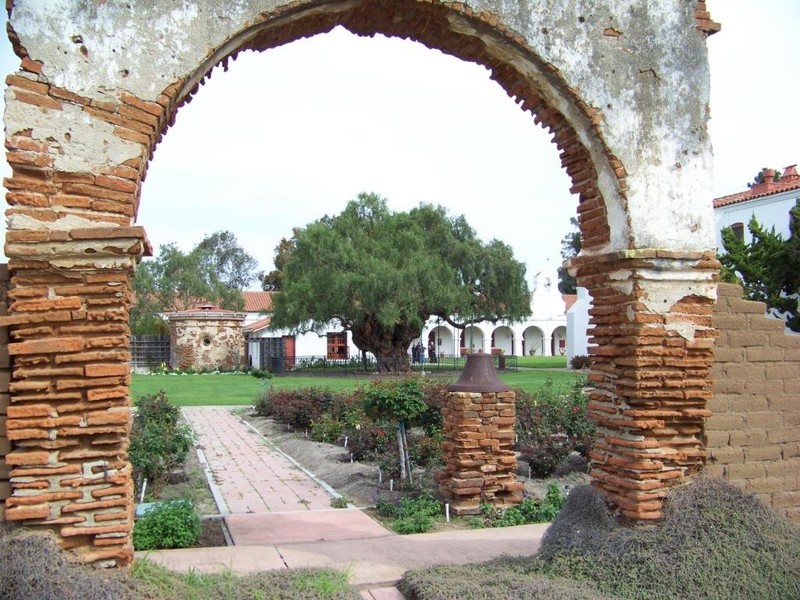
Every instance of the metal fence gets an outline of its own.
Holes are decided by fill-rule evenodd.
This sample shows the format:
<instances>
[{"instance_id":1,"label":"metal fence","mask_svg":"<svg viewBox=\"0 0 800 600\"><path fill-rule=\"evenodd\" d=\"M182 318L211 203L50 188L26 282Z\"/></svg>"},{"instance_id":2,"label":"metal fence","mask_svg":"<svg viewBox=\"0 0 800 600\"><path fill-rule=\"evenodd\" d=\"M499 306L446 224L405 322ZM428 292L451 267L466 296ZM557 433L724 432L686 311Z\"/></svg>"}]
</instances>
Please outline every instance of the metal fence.
<instances>
[{"instance_id":1,"label":"metal fence","mask_svg":"<svg viewBox=\"0 0 800 600\"><path fill-rule=\"evenodd\" d=\"M325 356L300 356L290 357L278 354L274 355L262 356L260 361L264 368L277 375L288 373L307 374L320 373L361 374L376 373L381 371L380 365L372 355L368 355L346 359L330 359ZM424 372L428 373L443 372L461 372L466 364L466 356L440 356L433 361L413 362L409 356L407 363L391 365L391 361L382 361L385 370L394 371L401 371L407 368L412 372ZM517 371L517 357L512 355L493 355L494 368L501 372L505 370Z\"/></svg>"},{"instance_id":2,"label":"metal fence","mask_svg":"<svg viewBox=\"0 0 800 600\"><path fill-rule=\"evenodd\" d=\"M131 337L131 366L134 368L142 368L153 369L159 367L162 363L170 365L170 340L169 336L146 335L135 335Z\"/></svg>"}]
</instances>

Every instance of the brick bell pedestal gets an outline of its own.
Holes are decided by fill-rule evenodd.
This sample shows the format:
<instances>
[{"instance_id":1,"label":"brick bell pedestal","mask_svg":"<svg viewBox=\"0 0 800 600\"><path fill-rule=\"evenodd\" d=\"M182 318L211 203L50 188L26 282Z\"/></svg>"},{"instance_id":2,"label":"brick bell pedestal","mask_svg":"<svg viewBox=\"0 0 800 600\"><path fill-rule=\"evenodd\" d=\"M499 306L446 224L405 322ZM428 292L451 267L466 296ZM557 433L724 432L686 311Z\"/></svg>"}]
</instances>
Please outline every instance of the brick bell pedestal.
<instances>
[{"instance_id":1,"label":"brick bell pedestal","mask_svg":"<svg viewBox=\"0 0 800 600\"><path fill-rule=\"evenodd\" d=\"M470 354L459 380L448 387L449 396L444 411L444 439L443 446L445 467L436 474L436 482L455 515L479 514L481 503L488 503L496 507L509 506L521 502L523 484L517 480L517 459L513 446L515 435L515 393L498 379L492 363L492 356L487 354Z\"/></svg>"}]
</instances>

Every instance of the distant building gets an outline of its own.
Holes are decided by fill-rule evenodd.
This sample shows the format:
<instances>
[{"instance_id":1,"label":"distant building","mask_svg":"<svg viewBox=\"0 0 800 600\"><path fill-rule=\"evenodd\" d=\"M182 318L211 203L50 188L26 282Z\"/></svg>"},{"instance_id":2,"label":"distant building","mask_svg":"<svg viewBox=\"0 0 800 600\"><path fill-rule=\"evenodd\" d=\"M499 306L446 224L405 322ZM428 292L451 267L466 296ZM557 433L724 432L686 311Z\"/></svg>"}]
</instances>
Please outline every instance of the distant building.
<instances>
[{"instance_id":1,"label":"distant building","mask_svg":"<svg viewBox=\"0 0 800 600\"><path fill-rule=\"evenodd\" d=\"M721 230L726 227L731 227L736 234L747 242L751 241L747 225L751 217L755 216L759 223L767 229L774 226L775 232L787 239L789 235L789 212L795 205L800 195L800 176L797 171L797 165L789 165L780 173L772 169L762 171L763 182L752 185L748 190L718 198L713 201L717 240L717 248L722 252Z\"/></svg>"},{"instance_id":2,"label":"distant building","mask_svg":"<svg viewBox=\"0 0 800 600\"><path fill-rule=\"evenodd\" d=\"M424 328L421 336L414 343L423 344L426 360L433 352L437 357L462 355L471 352L480 352L511 355L559 356L567 354L567 311L577 297L573 295L562 295L557 288L558 279L555 273L539 272L534 278L531 300L531 316L520 322L480 322L460 330L437 318L430 319ZM332 360L347 359L361 355L359 349L354 345L350 333L337 328L337 324L332 322L330 330L322 334L310 333L294 335L288 331L274 329L270 327L271 292L243 292L246 316L244 327L249 365L256 367L271 368L261 357L284 357L283 364L290 364L294 356L324 356Z\"/></svg>"}]
</instances>

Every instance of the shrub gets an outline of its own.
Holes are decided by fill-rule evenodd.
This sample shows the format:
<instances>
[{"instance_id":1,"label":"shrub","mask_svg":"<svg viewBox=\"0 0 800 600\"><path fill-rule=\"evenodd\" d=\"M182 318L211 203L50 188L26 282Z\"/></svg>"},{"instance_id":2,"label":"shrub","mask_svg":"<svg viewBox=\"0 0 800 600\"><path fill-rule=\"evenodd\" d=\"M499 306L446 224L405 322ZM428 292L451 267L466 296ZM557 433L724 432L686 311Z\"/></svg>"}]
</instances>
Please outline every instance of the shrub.
<instances>
[{"instance_id":1,"label":"shrub","mask_svg":"<svg viewBox=\"0 0 800 600\"><path fill-rule=\"evenodd\" d=\"M396 453L396 425L372 420L366 420L355 429L348 432L348 448L353 455L354 460L370 460L393 449Z\"/></svg>"},{"instance_id":2,"label":"shrub","mask_svg":"<svg viewBox=\"0 0 800 600\"><path fill-rule=\"evenodd\" d=\"M765 600L795 600L800 597L800 528L779 516L750 494L720 479L698 476L690 484L672 489L666 500L663 521L649 528L632 528L618 523L609 512L606 500L602 493L588 486L572 490L565 506L546 533L536 562L531 565L540 573L592 581L600 590L626 598L671 599L675 598Z\"/></svg>"},{"instance_id":3,"label":"shrub","mask_svg":"<svg viewBox=\"0 0 800 600\"><path fill-rule=\"evenodd\" d=\"M496 508L488 504L481 504L481 517L476 518L472 525L487 527L503 527L537 523L552 522L567 500L561 493L556 482L549 484L545 500L530 498L525 498L521 503L504 508Z\"/></svg>"},{"instance_id":4,"label":"shrub","mask_svg":"<svg viewBox=\"0 0 800 600\"><path fill-rule=\"evenodd\" d=\"M19 528L12 529L0 523L0 598L5 600L57 599L78 598L85 600L133 600L140 597L133 584L120 577L109 576L109 572L103 573L90 566L69 561L67 553L60 549L53 535L40 532L32 532Z\"/></svg>"},{"instance_id":5,"label":"shrub","mask_svg":"<svg viewBox=\"0 0 800 600\"><path fill-rule=\"evenodd\" d=\"M578 381L571 387L567 388L554 386L551 380L532 395L517 390L516 407L517 418L516 422L517 446L523 458L531 467L532 472L539 477L546 477L552 474L567 458L574 451L587 458L593 442L595 433L595 425L589 418L582 381Z\"/></svg>"},{"instance_id":6,"label":"shrub","mask_svg":"<svg viewBox=\"0 0 800 600\"><path fill-rule=\"evenodd\" d=\"M342 423L336 419L328 415L323 415L316 421L312 422L310 434L311 439L318 442L329 443L333 443L341 438L343 431Z\"/></svg>"},{"instance_id":7,"label":"shrub","mask_svg":"<svg viewBox=\"0 0 800 600\"><path fill-rule=\"evenodd\" d=\"M560 426L556 426L555 432L535 437L529 444L518 444L518 450L523 461L527 462L530 467L532 475L538 478L546 478L553 474L568 458L573 448L572 440L562 431Z\"/></svg>"},{"instance_id":8,"label":"shrub","mask_svg":"<svg viewBox=\"0 0 800 600\"><path fill-rule=\"evenodd\" d=\"M591 360L589 356L583 355L575 355L571 360L570 365L573 370L579 370L588 368L591 364Z\"/></svg>"},{"instance_id":9,"label":"shrub","mask_svg":"<svg viewBox=\"0 0 800 600\"><path fill-rule=\"evenodd\" d=\"M134 423L139 422L153 423L161 425L165 427L173 427L178 424L180 417L180 408L171 404L168 399L165 391L163 389L155 394L147 395L141 397L135 402L136 410L134 418Z\"/></svg>"},{"instance_id":10,"label":"shrub","mask_svg":"<svg viewBox=\"0 0 800 600\"><path fill-rule=\"evenodd\" d=\"M249 371L250 375L256 378L266 380L270 379L274 376L269 371L262 369L254 368Z\"/></svg>"},{"instance_id":11,"label":"shrub","mask_svg":"<svg viewBox=\"0 0 800 600\"><path fill-rule=\"evenodd\" d=\"M407 496L400 498L398 502L393 502L379 497L376 507L377 513L386 518L393 519L391 527L396 533L406 535L406 534L423 533L429 531L437 519L441 517L443 508L441 503L428 492L415 497Z\"/></svg>"},{"instance_id":12,"label":"shrub","mask_svg":"<svg viewBox=\"0 0 800 600\"><path fill-rule=\"evenodd\" d=\"M443 429L443 410L447 402L449 395L446 384L435 380L425 380L421 383L424 394L424 402L426 405L426 409L412 421L412 426L421 427L429 435L434 436L440 434Z\"/></svg>"},{"instance_id":13,"label":"shrub","mask_svg":"<svg viewBox=\"0 0 800 600\"><path fill-rule=\"evenodd\" d=\"M133 467L134 481L141 482L146 478L151 497L157 498L172 472L182 464L194 441L193 432L189 426L179 423L180 409L170 404L165 393L162 389L157 394L140 397L136 402L137 410L133 419L128 454Z\"/></svg>"},{"instance_id":14,"label":"shrub","mask_svg":"<svg viewBox=\"0 0 800 600\"><path fill-rule=\"evenodd\" d=\"M341 509L347 508L350 502L348 498L344 496L340 496L335 498L331 499L330 504L332 508Z\"/></svg>"},{"instance_id":15,"label":"shrub","mask_svg":"<svg viewBox=\"0 0 800 600\"><path fill-rule=\"evenodd\" d=\"M186 548L192 546L198 539L202 531L202 525L193 504L186 499L156 504L134 523L133 540L135 550L148 550Z\"/></svg>"},{"instance_id":16,"label":"shrub","mask_svg":"<svg viewBox=\"0 0 800 600\"><path fill-rule=\"evenodd\" d=\"M479 599L488 600L505 600L512 598L531 600L620 600L599 593L586 582L577 582L562 578L552 578L526 573L522 567L508 566L489 563L485 565L458 565L442 566L406 572L397 587L405 598L447 600Z\"/></svg>"},{"instance_id":17,"label":"shrub","mask_svg":"<svg viewBox=\"0 0 800 600\"><path fill-rule=\"evenodd\" d=\"M421 432L414 431L409 433L408 438L410 457L411 462L413 466L427 468L442 465L444 461L441 444L443 440L443 434L439 432L428 434Z\"/></svg>"},{"instance_id":18,"label":"shrub","mask_svg":"<svg viewBox=\"0 0 800 600\"><path fill-rule=\"evenodd\" d=\"M332 404L334 394L331 391L317 388L304 388L295 390L269 390L260 396L256 404L256 411L261 416L270 416L276 421L287 425L298 430L306 430L310 428L313 421L319 420Z\"/></svg>"}]
</instances>

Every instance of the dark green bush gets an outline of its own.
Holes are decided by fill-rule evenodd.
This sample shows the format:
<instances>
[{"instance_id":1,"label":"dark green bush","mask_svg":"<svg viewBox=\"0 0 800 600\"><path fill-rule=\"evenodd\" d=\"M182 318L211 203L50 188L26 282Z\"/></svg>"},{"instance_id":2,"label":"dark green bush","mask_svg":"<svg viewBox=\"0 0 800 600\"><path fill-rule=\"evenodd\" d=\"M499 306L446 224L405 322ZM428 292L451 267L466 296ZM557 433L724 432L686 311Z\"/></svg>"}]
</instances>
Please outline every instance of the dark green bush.
<instances>
[{"instance_id":1,"label":"dark green bush","mask_svg":"<svg viewBox=\"0 0 800 600\"><path fill-rule=\"evenodd\" d=\"M136 410L130 435L129 458L132 464L134 479L138 485L147 479L147 489L152 497L157 498L172 472L182 465L189 450L193 444L194 438L191 428L187 425L179 423L180 409L170 404L165 393L162 389L157 394L140 397L136 403Z\"/></svg>"},{"instance_id":2,"label":"dark green bush","mask_svg":"<svg viewBox=\"0 0 800 600\"><path fill-rule=\"evenodd\" d=\"M393 461L397 464L396 425L383 422L378 422L367 419L356 428L348 430L348 448L352 454L354 459L358 461L367 460L372 461L378 456L394 451Z\"/></svg>"},{"instance_id":3,"label":"dark green bush","mask_svg":"<svg viewBox=\"0 0 800 600\"><path fill-rule=\"evenodd\" d=\"M325 412L329 411L334 399L335 393L328 390L317 388L304 388L295 390L267 390L257 401L255 411L261 416L268 416L280 423L286 424L296 430L306 430L310 429L312 422L319 420Z\"/></svg>"},{"instance_id":4,"label":"dark green bush","mask_svg":"<svg viewBox=\"0 0 800 600\"><path fill-rule=\"evenodd\" d=\"M312 440L319 442L327 443L331 444L339 441L343 434L344 428L341 422L329 415L325 414L311 424L310 436Z\"/></svg>"},{"instance_id":5,"label":"dark green bush","mask_svg":"<svg viewBox=\"0 0 800 600\"><path fill-rule=\"evenodd\" d=\"M198 515L193 504L187 500L178 500L169 502L159 503L154 506L135 522L133 532L133 543L136 550L151 550L184 548L192 546L198 539L202 531L202 526Z\"/></svg>"},{"instance_id":6,"label":"dark green bush","mask_svg":"<svg viewBox=\"0 0 800 600\"><path fill-rule=\"evenodd\" d=\"M589 356L583 355L576 355L571 359L570 363L570 367L574 370L578 370L588 368L591 364L591 360Z\"/></svg>"},{"instance_id":7,"label":"dark green bush","mask_svg":"<svg viewBox=\"0 0 800 600\"><path fill-rule=\"evenodd\" d=\"M582 380L569 387L557 387L550 381L532 395L517 390L516 405L516 420L517 448L523 460L529 464L533 473L538 477L546 477L552 474L569 456L574 451L586 458L593 442L595 433L595 425L589 418Z\"/></svg>"}]
</instances>

